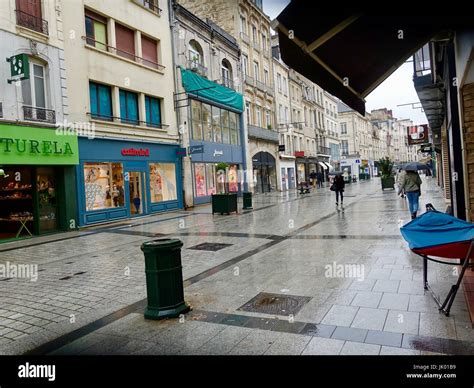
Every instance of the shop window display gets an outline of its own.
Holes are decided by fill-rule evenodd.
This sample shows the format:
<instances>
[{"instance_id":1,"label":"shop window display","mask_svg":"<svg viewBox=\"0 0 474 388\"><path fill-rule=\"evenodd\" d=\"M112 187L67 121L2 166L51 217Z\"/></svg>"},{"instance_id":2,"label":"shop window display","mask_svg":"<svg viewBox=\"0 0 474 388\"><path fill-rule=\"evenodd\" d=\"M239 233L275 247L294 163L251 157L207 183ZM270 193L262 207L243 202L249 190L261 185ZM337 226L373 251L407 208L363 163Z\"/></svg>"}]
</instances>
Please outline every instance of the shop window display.
<instances>
[{"instance_id":1,"label":"shop window display","mask_svg":"<svg viewBox=\"0 0 474 388\"><path fill-rule=\"evenodd\" d=\"M228 170L228 182L229 192L238 192L238 166L236 165L231 165Z\"/></svg>"},{"instance_id":2,"label":"shop window display","mask_svg":"<svg viewBox=\"0 0 474 388\"><path fill-rule=\"evenodd\" d=\"M86 210L89 211L119 207L124 207L124 194L123 167L121 163L84 163L85 192L86 204Z\"/></svg>"},{"instance_id":3,"label":"shop window display","mask_svg":"<svg viewBox=\"0 0 474 388\"><path fill-rule=\"evenodd\" d=\"M206 196L206 192L205 167L206 165L203 163L194 163L194 167L195 187L195 193L196 197Z\"/></svg>"},{"instance_id":4,"label":"shop window display","mask_svg":"<svg viewBox=\"0 0 474 388\"><path fill-rule=\"evenodd\" d=\"M149 163L150 175L150 195L152 203L158 202L176 200L177 196L176 175L175 164L169 163Z\"/></svg>"},{"instance_id":5,"label":"shop window display","mask_svg":"<svg viewBox=\"0 0 474 388\"><path fill-rule=\"evenodd\" d=\"M33 201L32 173L30 168L10 166L3 167L5 172L5 176L0 177L0 238L10 238L33 235L33 210L34 206Z\"/></svg>"},{"instance_id":6,"label":"shop window display","mask_svg":"<svg viewBox=\"0 0 474 388\"><path fill-rule=\"evenodd\" d=\"M193 163L194 178L195 196L200 197L209 196L213 194L229 192L239 192L238 169L238 164L231 165L227 168L225 174L217 170L217 164L213 163Z\"/></svg>"},{"instance_id":7,"label":"shop window display","mask_svg":"<svg viewBox=\"0 0 474 388\"><path fill-rule=\"evenodd\" d=\"M56 215L57 211L57 205L56 188L54 170L49 167L42 167L37 169L37 184L38 206L38 213L40 226L40 230L43 232L57 229L57 219Z\"/></svg>"}]
</instances>

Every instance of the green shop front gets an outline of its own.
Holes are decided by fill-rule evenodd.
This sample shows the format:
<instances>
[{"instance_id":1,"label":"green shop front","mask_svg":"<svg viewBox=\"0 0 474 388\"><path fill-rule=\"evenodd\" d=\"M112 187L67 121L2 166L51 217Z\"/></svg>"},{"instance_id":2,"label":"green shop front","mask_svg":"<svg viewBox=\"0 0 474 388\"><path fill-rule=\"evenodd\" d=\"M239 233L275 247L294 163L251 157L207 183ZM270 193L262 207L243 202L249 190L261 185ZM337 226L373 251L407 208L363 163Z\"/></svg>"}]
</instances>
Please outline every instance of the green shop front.
<instances>
[{"instance_id":1,"label":"green shop front","mask_svg":"<svg viewBox=\"0 0 474 388\"><path fill-rule=\"evenodd\" d=\"M76 228L76 217L77 207L76 203L75 166L79 163L77 135L57 134L54 128L33 127L10 124L0 124L0 241L26 237L59 231L65 231Z\"/></svg>"}]
</instances>

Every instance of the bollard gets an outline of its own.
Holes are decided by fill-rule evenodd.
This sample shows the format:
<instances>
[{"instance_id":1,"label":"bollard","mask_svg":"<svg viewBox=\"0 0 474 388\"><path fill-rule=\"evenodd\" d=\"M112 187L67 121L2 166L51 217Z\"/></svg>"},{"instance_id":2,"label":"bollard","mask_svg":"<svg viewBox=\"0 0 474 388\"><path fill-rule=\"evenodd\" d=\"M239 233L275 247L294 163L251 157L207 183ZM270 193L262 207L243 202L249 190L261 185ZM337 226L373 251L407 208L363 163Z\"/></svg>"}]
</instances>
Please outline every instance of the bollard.
<instances>
[{"instance_id":1,"label":"bollard","mask_svg":"<svg viewBox=\"0 0 474 388\"><path fill-rule=\"evenodd\" d=\"M145 267L148 303L144 315L146 319L151 319L158 320L168 318L175 318L190 311L190 307L184 300L183 278L182 274L181 253L182 241L175 239L159 239L143 243L140 249L144 252L145 260Z\"/></svg>"}]
</instances>

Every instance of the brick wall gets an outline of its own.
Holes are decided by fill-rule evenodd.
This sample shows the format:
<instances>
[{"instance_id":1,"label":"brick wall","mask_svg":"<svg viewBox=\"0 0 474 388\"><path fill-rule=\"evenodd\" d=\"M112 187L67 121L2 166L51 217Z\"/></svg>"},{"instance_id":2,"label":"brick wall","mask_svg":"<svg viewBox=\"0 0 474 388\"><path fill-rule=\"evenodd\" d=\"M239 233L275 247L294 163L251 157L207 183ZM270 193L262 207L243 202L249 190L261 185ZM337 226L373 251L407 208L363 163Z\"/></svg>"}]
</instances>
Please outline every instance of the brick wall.
<instances>
[{"instance_id":1,"label":"brick wall","mask_svg":"<svg viewBox=\"0 0 474 388\"><path fill-rule=\"evenodd\" d=\"M467 186L468 192L466 193L466 197L469 210L467 216L471 223L474 219L474 82L466 85L462 88L463 120L464 136L465 154L466 168L468 173L467 176Z\"/></svg>"}]
</instances>

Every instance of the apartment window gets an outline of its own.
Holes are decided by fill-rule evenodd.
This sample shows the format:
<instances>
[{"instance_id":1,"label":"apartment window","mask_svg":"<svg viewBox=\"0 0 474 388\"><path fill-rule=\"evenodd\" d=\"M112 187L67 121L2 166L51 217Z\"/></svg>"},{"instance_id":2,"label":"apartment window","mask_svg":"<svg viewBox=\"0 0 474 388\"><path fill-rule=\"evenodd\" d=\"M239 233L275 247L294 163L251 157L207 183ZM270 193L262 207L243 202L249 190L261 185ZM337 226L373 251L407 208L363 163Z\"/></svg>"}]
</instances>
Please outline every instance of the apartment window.
<instances>
[{"instance_id":1,"label":"apartment window","mask_svg":"<svg viewBox=\"0 0 474 388\"><path fill-rule=\"evenodd\" d=\"M232 88L232 73L231 66L228 60L227 59L223 59L221 66L222 78L223 85L227 87Z\"/></svg>"},{"instance_id":2,"label":"apartment window","mask_svg":"<svg viewBox=\"0 0 474 388\"><path fill-rule=\"evenodd\" d=\"M121 89L119 93L120 101L120 114L121 122L129 124L137 125L139 123L138 104L138 94L136 93L124 90Z\"/></svg>"},{"instance_id":3,"label":"apartment window","mask_svg":"<svg viewBox=\"0 0 474 388\"><path fill-rule=\"evenodd\" d=\"M287 81L286 77L283 77L283 91L286 96L287 93Z\"/></svg>"},{"instance_id":4,"label":"apartment window","mask_svg":"<svg viewBox=\"0 0 474 388\"><path fill-rule=\"evenodd\" d=\"M107 50L107 20L106 18L91 11L86 9L85 14L86 44L90 45L103 50Z\"/></svg>"},{"instance_id":5,"label":"apartment window","mask_svg":"<svg viewBox=\"0 0 474 388\"><path fill-rule=\"evenodd\" d=\"M191 62L196 64L197 65L202 65L203 63L203 53L202 49L200 45L197 41L193 40L192 39L189 43L188 52L189 50L189 57Z\"/></svg>"},{"instance_id":6,"label":"apartment window","mask_svg":"<svg viewBox=\"0 0 474 388\"><path fill-rule=\"evenodd\" d=\"M32 30L48 35L48 23L42 19L41 0L16 0L16 8L17 24Z\"/></svg>"},{"instance_id":7,"label":"apartment window","mask_svg":"<svg viewBox=\"0 0 474 388\"><path fill-rule=\"evenodd\" d=\"M159 127L161 124L161 112L160 99L153 97L149 96L145 96L146 123L147 126L154 127Z\"/></svg>"},{"instance_id":8,"label":"apartment window","mask_svg":"<svg viewBox=\"0 0 474 388\"><path fill-rule=\"evenodd\" d=\"M248 59L247 55L243 54L242 57L242 70L245 76L246 75L248 74Z\"/></svg>"},{"instance_id":9,"label":"apartment window","mask_svg":"<svg viewBox=\"0 0 474 388\"><path fill-rule=\"evenodd\" d=\"M266 43L267 39L267 35L263 33L262 33L261 37L262 41L262 49L265 50L266 50L267 46Z\"/></svg>"},{"instance_id":10,"label":"apartment window","mask_svg":"<svg viewBox=\"0 0 474 388\"><path fill-rule=\"evenodd\" d=\"M246 113L247 125L249 125L253 123L251 119L251 105L249 101L246 101Z\"/></svg>"},{"instance_id":11,"label":"apartment window","mask_svg":"<svg viewBox=\"0 0 474 388\"><path fill-rule=\"evenodd\" d=\"M289 119L288 121L289 111L288 107L285 107L285 123L288 123Z\"/></svg>"},{"instance_id":12,"label":"apartment window","mask_svg":"<svg viewBox=\"0 0 474 388\"><path fill-rule=\"evenodd\" d=\"M256 106L255 108L256 114L256 126L261 127L262 127L262 123L261 110L260 106Z\"/></svg>"},{"instance_id":13,"label":"apartment window","mask_svg":"<svg viewBox=\"0 0 474 388\"><path fill-rule=\"evenodd\" d=\"M278 118L280 123L283 123L284 121L284 115L283 106L280 104L279 103Z\"/></svg>"},{"instance_id":14,"label":"apartment window","mask_svg":"<svg viewBox=\"0 0 474 388\"><path fill-rule=\"evenodd\" d=\"M266 115L266 124L268 129L271 129L272 127L271 116L271 112L270 110L266 110L265 117Z\"/></svg>"},{"instance_id":15,"label":"apartment window","mask_svg":"<svg viewBox=\"0 0 474 388\"><path fill-rule=\"evenodd\" d=\"M281 92L282 88L282 79L281 74L277 73L277 87L279 92Z\"/></svg>"},{"instance_id":16,"label":"apartment window","mask_svg":"<svg viewBox=\"0 0 474 388\"><path fill-rule=\"evenodd\" d=\"M256 44L258 44L258 38L257 29L255 25L252 25L252 34L253 42Z\"/></svg>"},{"instance_id":17,"label":"apartment window","mask_svg":"<svg viewBox=\"0 0 474 388\"><path fill-rule=\"evenodd\" d=\"M241 16L240 19L240 29L242 33L247 34L247 21L245 17Z\"/></svg>"},{"instance_id":18,"label":"apartment window","mask_svg":"<svg viewBox=\"0 0 474 388\"><path fill-rule=\"evenodd\" d=\"M254 61L254 77L258 82L259 78L259 66L258 62Z\"/></svg>"},{"instance_id":19,"label":"apartment window","mask_svg":"<svg viewBox=\"0 0 474 388\"><path fill-rule=\"evenodd\" d=\"M341 151L342 155L347 155L349 154L348 141L349 140L342 140L341 143Z\"/></svg>"},{"instance_id":20,"label":"apartment window","mask_svg":"<svg viewBox=\"0 0 474 388\"><path fill-rule=\"evenodd\" d=\"M92 118L106 120L112 120L112 108L111 87L107 85L100 84L93 82L89 82L90 104L91 114Z\"/></svg>"},{"instance_id":21,"label":"apartment window","mask_svg":"<svg viewBox=\"0 0 474 388\"><path fill-rule=\"evenodd\" d=\"M224 109L221 109L221 117L222 137L222 142L228 144L230 143L230 132L229 111Z\"/></svg>"},{"instance_id":22,"label":"apartment window","mask_svg":"<svg viewBox=\"0 0 474 388\"><path fill-rule=\"evenodd\" d=\"M24 104L31 107L42 108L46 108L46 86L45 82L46 68L43 64L39 63L35 63L30 57L30 73L32 76L28 79L21 81L22 91L22 95Z\"/></svg>"},{"instance_id":23,"label":"apartment window","mask_svg":"<svg viewBox=\"0 0 474 388\"><path fill-rule=\"evenodd\" d=\"M269 71L266 69L264 69L264 81L265 85L269 85Z\"/></svg>"},{"instance_id":24,"label":"apartment window","mask_svg":"<svg viewBox=\"0 0 474 388\"><path fill-rule=\"evenodd\" d=\"M147 37L142 34L141 37L142 52L143 64L149 66L157 68L158 63L158 42L151 38Z\"/></svg>"},{"instance_id":25,"label":"apartment window","mask_svg":"<svg viewBox=\"0 0 474 388\"><path fill-rule=\"evenodd\" d=\"M341 123L341 135L343 135L347 134L347 124L345 123Z\"/></svg>"},{"instance_id":26,"label":"apartment window","mask_svg":"<svg viewBox=\"0 0 474 388\"><path fill-rule=\"evenodd\" d=\"M131 60L135 60L135 46L134 31L120 24L115 23L116 47L117 55L118 55Z\"/></svg>"}]
</instances>

